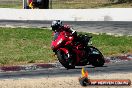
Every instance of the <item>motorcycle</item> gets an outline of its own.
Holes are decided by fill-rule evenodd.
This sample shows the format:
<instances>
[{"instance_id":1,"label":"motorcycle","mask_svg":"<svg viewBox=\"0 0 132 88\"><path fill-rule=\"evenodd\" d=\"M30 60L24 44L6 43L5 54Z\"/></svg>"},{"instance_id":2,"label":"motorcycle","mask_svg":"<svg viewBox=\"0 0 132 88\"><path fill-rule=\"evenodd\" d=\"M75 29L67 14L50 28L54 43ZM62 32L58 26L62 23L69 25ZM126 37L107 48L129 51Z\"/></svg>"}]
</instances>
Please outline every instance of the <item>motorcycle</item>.
<instances>
[{"instance_id":1,"label":"motorcycle","mask_svg":"<svg viewBox=\"0 0 132 88\"><path fill-rule=\"evenodd\" d=\"M55 51L55 56L56 54L59 61L64 67L68 69L72 69L76 67L74 66L84 66L89 64L95 67L99 67L104 65L105 62L104 57L100 51L96 48L90 44L89 45L90 41L90 40L92 37L85 34L85 35L80 34L75 38L74 36L67 32L63 31L59 33L55 33L54 35L54 39L52 40L51 47L53 51L54 53Z\"/></svg>"}]
</instances>

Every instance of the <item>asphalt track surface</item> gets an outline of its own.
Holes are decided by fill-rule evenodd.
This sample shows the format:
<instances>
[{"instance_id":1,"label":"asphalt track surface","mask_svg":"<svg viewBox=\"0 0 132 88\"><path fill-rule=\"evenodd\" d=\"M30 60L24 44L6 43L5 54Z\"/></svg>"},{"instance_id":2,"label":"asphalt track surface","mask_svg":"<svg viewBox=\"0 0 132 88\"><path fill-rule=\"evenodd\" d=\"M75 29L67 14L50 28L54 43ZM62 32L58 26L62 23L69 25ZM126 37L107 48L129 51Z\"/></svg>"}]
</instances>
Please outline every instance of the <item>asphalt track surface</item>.
<instances>
[{"instance_id":1,"label":"asphalt track surface","mask_svg":"<svg viewBox=\"0 0 132 88\"><path fill-rule=\"evenodd\" d=\"M127 22L111 21L65 21L64 24L68 24L72 26L75 30L82 32L100 33L118 34L123 35L121 34L126 35L132 35L132 22ZM33 27L37 28L35 27L41 28L50 27L51 23L51 21L18 21L4 20L0 20L0 26L4 26L9 27L13 26L22 27Z\"/></svg>"},{"instance_id":2,"label":"asphalt track surface","mask_svg":"<svg viewBox=\"0 0 132 88\"><path fill-rule=\"evenodd\" d=\"M36 78L41 77L59 77L72 76L70 77L79 76L77 77L81 76L81 72L82 66L78 66L74 69L70 69L68 70L65 68L61 66L57 66L59 67L50 68L42 69L34 70L24 71L8 72L1 72L0 75L0 79L4 79L7 78L5 79L20 78L34 78L38 77ZM84 69L88 71L90 75L108 74L115 73L132 73L132 61L125 61L127 62L112 63L108 63L106 64L102 67L96 67L96 68L90 65L84 66L86 68Z\"/></svg>"},{"instance_id":3,"label":"asphalt track surface","mask_svg":"<svg viewBox=\"0 0 132 88\"><path fill-rule=\"evenodd\" d=\"M70 24L75 30L83 32L103 33L121 34L126 35L132 35L132 22L87 22L82 21L78 22L63 22L66 24ZM72 69L68 70L64 68L61 65L57 64L59 65L53 68L49 68L36 70L22 71L4 72L0 72L0 77L1 79L6 78L19 78L28 77L26 78L32 77L30 78L37 77L47 77L66 76L80 76L81 74L81 65L80 67L76 67L76 69ZM115 63L106 63L103 67L99 67L95 68L90 65L86 66L85 67L86 70L88 70L88 72L94 74L94 75L99 74L103 74L108 73L106 74L115 73L119 73L132 72L132 60L130 61L126 61ZM45 28L50 27L51 21L0 21L0 26L13 27L11 26L22 27L32 27Z\"/></svg>"}]
</instances>

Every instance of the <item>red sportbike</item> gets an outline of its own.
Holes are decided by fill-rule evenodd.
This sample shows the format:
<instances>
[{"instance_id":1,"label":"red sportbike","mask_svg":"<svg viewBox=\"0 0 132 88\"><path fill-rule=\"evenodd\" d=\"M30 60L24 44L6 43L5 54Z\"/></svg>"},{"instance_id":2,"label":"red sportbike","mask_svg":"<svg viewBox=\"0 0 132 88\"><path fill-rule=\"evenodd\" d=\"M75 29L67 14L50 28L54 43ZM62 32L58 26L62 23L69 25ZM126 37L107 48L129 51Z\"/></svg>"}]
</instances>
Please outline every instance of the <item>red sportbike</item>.
<instances>
[{"instance_id":1,"label":"red sportbike","mask_svg":"<svg viewBox=\"0 0 132 88\"><path fill-rule=\"evenodd\" d=\"M90 44L89 43L91 38L93 38L87 35L80 35L76 36L76 38L69 33L64 31L63 31L59 33L55 33L54 35L54 39L51 44L52 49L55 53L56 54L59 61L65 68L70 69L75 68L75 66L84 66L88 64L90 64L96 67L98 67L103 66L105 62L104 58L102 54L98 49L94 47Z\"/></svg>"}]
</instances>

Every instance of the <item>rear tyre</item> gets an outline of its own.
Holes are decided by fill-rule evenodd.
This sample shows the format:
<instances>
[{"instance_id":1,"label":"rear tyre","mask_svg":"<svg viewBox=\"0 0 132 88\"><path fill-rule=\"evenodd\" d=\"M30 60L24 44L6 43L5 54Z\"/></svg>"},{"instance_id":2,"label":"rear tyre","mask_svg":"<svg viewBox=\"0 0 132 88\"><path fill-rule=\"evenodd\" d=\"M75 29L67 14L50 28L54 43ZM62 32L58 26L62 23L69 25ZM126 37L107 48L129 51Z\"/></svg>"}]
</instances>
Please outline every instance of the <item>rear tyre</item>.
<instances>
[{"instance_id":1,"label":"rear tyre","mask_svg":"<svg viewBox=\"0 0 132 88\"><path fill-rule=\"evenodd\" d=\"M92 66L97 67L102 67L104 65L105 61L104 57L100 51L96 48L92 46L89 46L90 51L89 58L90 64L92 64Z\"/></svg>"},{"instance_id":2,"label":"rear tyre","mask_svg":"<svg viewBox=\"0 0 132 88\"><path fill-rule=\"evenodd\" d=\"M73 64L73 60L69 59L67 53L66 55L63 51L59 50L58 50L56 54L57 54L57 57L59 61L65 68L70 69L74 69L75 67ZM69 61L70 60L72 61Z\"/></svg>"}]
</instances>

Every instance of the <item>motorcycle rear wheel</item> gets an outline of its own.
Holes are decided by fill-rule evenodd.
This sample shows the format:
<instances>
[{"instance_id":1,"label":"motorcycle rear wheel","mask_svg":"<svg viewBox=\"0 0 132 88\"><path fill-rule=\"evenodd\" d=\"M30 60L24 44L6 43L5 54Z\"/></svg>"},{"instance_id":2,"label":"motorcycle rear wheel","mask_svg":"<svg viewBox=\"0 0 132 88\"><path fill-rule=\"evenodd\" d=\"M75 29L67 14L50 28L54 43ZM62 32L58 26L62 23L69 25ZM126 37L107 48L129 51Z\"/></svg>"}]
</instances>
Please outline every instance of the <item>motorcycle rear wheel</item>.
<instances>
[{"instance_id":1,"label":"motorcycle rear wheel","mask_svg":"<svg viewBox=\"0 0 132 88\"><path fill-rule=\"evenodd\" d=\"M73 64L73 62L69 63L67 60L69 59L67 53L66 55L63 51L59 50L58 50L56 54L57 54L57 57L59 61L65 68L70 69L74 69L75 67Z\"/></svg>"},{"instance_id":2,"label":"motorcycle rear wheel","mask_svg":"<svg viewBox=\"0 0 132 88\"><path fill-rule=\"evenodd\" d=\"M92 66L97 67L102 67L104 65L105 61L103 54L96 48L92 46L89 46L90 52L89 57L89 61Z\"/></svg>"}]
</instances>

